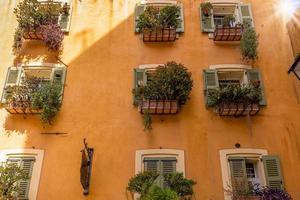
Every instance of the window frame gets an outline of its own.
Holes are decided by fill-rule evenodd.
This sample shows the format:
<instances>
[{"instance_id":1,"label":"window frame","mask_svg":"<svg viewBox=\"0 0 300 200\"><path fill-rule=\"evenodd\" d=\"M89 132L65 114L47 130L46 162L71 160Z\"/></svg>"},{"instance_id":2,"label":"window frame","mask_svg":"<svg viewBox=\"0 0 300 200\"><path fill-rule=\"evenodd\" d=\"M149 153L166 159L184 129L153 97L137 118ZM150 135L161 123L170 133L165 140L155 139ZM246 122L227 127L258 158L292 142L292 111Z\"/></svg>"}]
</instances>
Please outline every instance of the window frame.
<instances>
[{"instance_id":1,"label":"window frame","mask_svg":"<svg viewBox=\"0 0 300 200\"><path fill-rule=\"evenodd\" d=\"M28 149L22 148L24 149L8 149L0 150L0 162L6 162L8 158L19 157L33 157L35 158L35 162L33 166L32 173L32 175L30 179L30 184L28 194L28 199L32 200L36 200L39 187L39 185L41 174L43 161L44 155L44 150L38 149Z\"/></svg>"},{"instance_id":2,"label":"window frame","mask_svg":"<svg viewBox=\"0 0 300 200\"><path fill-rule=\"evenodd\" d=\"M231 196L227 191L231 189L230 187L231 179L230 164L228 160L229 157L233 157L240 158L238 157L245 158L249 158L253 159L258 160L257 167L258 174L262 185L266 185L266 177L264 165L262 160L262 156L264 156L268 155L268 154L267 150L263 149L242 148L238 149L229 149L221 150L219 151L220 155L221 172L222 176L222 180L224 192L224 200L232 200Z\"/></svg>"}]
</instances>

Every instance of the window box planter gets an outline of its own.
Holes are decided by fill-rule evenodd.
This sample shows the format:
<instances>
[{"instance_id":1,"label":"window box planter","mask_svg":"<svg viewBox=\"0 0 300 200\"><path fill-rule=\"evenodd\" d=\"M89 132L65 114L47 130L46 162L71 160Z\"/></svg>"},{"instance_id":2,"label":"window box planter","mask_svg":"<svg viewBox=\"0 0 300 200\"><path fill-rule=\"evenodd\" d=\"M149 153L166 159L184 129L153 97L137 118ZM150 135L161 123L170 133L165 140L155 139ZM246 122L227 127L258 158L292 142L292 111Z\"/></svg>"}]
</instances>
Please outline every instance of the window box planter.
<instances>
[{"instance_id":1,"label":"window box planter","mask_svg":"<svg viewBox=\"0 0 300 200\"><path fill-rule=\"evenodd\" d=\"M240 41L242 37L243 30L243 26L242 25L238 25L234 27L217 27L214 32L214 36L213 40L216 41Z\"/></svg>"},{"instance_id":2,"label":"window box planter","mask_svg":"<svg viewBox=\"0 0 300 200\"><path fill-rule=\"evenodd\" d=\"M259 104L254 103L250 104L236 103L223 103L218 107L217 112L218 112L220 116L236 116L251 115L251 116L255 115L259 112L260 108Z\"/></svg>"},{"instance_id":3,"label":"window box planter","mask_svg":"<svg viewBox=\"0 0 300 200\"><path fill-rule=\"evenodd\" d=\"M37 40L42 40L43 38L41 31L41 29L39 28L35 28L37 29L28 29L24 31L23 36L24 39Z\"/></svg>"},{"instance_id":4,"label":"window box planter","mask_svg":"<svg viewBox=\"0 0 300 200\"><path fill-rule=\"evenodd\" d=\"M176 33L176 29L174 28L164 28L162 29L158 29L154 30L146 29L142 31L141 35L144 42L173 42L178 38L178 34Z\"/></svg>"},{"instance_id":5,"label":"window box planter","mask_svg":"<svg viewBox=\"0 0 300 200\"><path fill-rule=\"evenodd\" d=\"M142 100L139 106L139 112L144 113L148 110L149 114L174 114L178 113L180 107L177 100Z\"/></svg>"},{"instance_id":6,"label":"window box planter","mask_svg":"<svg viewBox=\"0 0 300 200\"><path fill-rule=\"evenodd\" d=\"M36 109L32 108L32 102L29 100L25 101L18 101L18 103L14 102L7 103L5 109L11 114L39 114L43 111L40 109ZM21 105L23 106L20 106Z\"/></svg>"}]
</instances>

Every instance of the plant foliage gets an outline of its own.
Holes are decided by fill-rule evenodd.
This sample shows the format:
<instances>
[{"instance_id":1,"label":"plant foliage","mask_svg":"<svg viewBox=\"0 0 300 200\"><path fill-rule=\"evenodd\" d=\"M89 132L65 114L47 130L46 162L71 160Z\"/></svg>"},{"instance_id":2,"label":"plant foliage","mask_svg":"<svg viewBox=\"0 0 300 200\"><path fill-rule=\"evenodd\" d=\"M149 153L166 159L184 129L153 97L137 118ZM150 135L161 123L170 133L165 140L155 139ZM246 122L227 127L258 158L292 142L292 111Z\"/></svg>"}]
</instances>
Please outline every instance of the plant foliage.
<instances>
[{"instance_id":1,"label":"plant foliage","mask_svg":"<svg viewBox=\"0 0 300 200\"><path fill-rule=\"evenodd\" d=\"M245 25L246 28L245 29L243 32L240 44L240 47L242 58L247 61L253 60L254 61L258 58L258 54L257 51L259 43L258 41L258 37L259 37L256 33L253 27L249 26L250 25Z\"/></svg>"},{"instance_id":2,"label":"plant foliage","mask_svg":"<svg viewBox=\"0 0 300 200\"><path fill-rule=\"evenodd\" d=\"M261 200L292 200L292 198L290 194L284 189L273 189L269 187L264 187L256 190L256 194L261 197Z\"/></svg>"},{"instance_id":3,"label":"plant foliage","mask_svg":"<svg viewBox=\"0 0 300 200\"><path fill-rule=\"evenodd\" d=\"M248 104L259 103L262 97L261 96L261 89L259 85L251 84L245 85L241 85L237 84L239 85L229 85L225 87L222 87L218 89L210 90L209 89L207 97L208 99L208 106L212 107L216 107L220 105L221 104L227 104L234 103L239 104L237 103L242 103L246 105Z\"/></svg>"},{"instance_id":4,"label":"plant foliage","mask_svg":"<svg viewBox=\"0 0 300 200\"><path fill-rule=\"evenodd\" d=\"M147 82L147 85L139 87L134 93L139 99L162 100L178 100L181 105L185 104L188 99L193 86L193 82L191 78L191 74L182 64L178 64L173 61L161 66L159 66L151 76Z\"/></svg>"},{"instance_id":5,"label":"plant foliage","mask_svg":"<svg viewBox=\"0 0 300 200\"><path fill-rule=\"evenodd\" d=\"M213 8L212 4L209 2L205 2L200 4L202 13L207 16L209 16L211 13L211 11Z\"/></svg>"},{"instance_id":6,"label":"plant foliage","mask_svg":"<svg viewBox=\"0 0 300 200\"><path fill-rule=\"evenodd\" d=\"M151 186L152 186L159 175L157 173L151 172L141 172L130 179L128 184L127 189L131 192L137 193L141 195L141 198L143 198L149 190Z\"/></svg>"},{"instance_id":7,"label":"plant foliage","mask_svg":"<svg viewBox=\"0 0 300 200\"><path fill-rule=\"evenodd\" d=\"M41 32L43 39L42 39L45 44L48 48L49 51L57 51L61 48L64 36L64 34L60 27L57 23L49 23L47 24L42 26L41 28Z\"/></svg>"},{"instance_id":8,"label":"plant foliage","mask_svg":"<svg viewBox=\"0 0 300 200\"><path fill-rule=\"evenodd\" d=\"M196 182L190 179L188 179L184 178L183 173L169 173L171 174L166 174L164 175L164 179L166 183L169 188L177 193L177 195L181 197L181 199L190 199L194 192L193 191L193 185L197 184L196 183Z\"/></svg>"},{"instance_id":9,"label":"plant foliage","mask_svg":"<svg viewBox=\"0 0 300 200\"><path fill-rule=\"evenodd\" d=\"M61 104L61 99L62 85L58 83L43 83L40 88L33 94L32 101L33 108L42 110L41 117L42 121L45 123L51 124L53 121L53 119L58 111L60 110Z\"/></svg>"},{"instance_id":10,"label":"plant foliage","mask_svg":"<svg viewBox=\"0 0 300 200\"><path fill-rule=\"evenodd\" d=\"M141 198L141 200L179 200L178 196L177 196L176 192L168 188L160 188L159 186L153 185L154 186L150 187L149 192L147 193L145 197Z\"/></svg>"},{"instance_id":11,"label":"plant foliage","mask_svg":"<svg viewBox=\"0 0 300 200\"><path fill-rule=\"evenodd\" d=\"M161 9L156 7L150 6L148 6L144 12L140 15L139 16L137 22L137 28L139 32L143 31L144 29L148 29L153 30L165 28L177 28L179 24L178 16L180 15L180 7L176 6L167 6Z\"/></svg>"},{"instance_id":12,"label":"plant foliage","mask_svg":"<svg viewBox=\"0 0 300 200\"><path fill-rule=\"evenodd\" d=\"M152 117L148 110L146 110L143 116L144 129L145 131L147 130L151 130L152 128Z\"/></svg>"},{"instance_id":13,"label":"plant foliage","mask_svg":"<svg viewBox=\"0 0 300 200\"><path fill-rule=\"evenodd\" d=\"M226 15L224 18L223 25L226 26L230 26L230 28L235 21L235 17L232 15Z\"/></svg>"},{"instance_id":14,"label":"plant foliage","mask_svg":"<svg viewBox=\"0 0 300 200\"><path fill-rule=\"evenodd\" d=\"M14 163L2 163L0 166L0 199L3 200L16 200L17 198L18 193L21 192L21 187L20 189L19 181L28 179L29 178L25 172L17 165Z\"/></svg>"}]
</instances>

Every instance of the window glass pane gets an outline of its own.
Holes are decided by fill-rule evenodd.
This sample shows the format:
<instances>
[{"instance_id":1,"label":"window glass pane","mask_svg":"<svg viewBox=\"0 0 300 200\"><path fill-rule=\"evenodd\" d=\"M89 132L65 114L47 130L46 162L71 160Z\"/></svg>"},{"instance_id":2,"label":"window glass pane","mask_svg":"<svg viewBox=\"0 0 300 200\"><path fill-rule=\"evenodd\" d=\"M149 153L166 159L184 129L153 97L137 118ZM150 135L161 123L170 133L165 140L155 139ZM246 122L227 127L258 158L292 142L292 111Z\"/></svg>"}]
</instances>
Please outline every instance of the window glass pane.
<instances>
[{"instance_id":1,"label":"window glass pane","mask_svg":"<svg viewBox=\"0 0 300 200\"><path fill-rule=\"evenodd\" d=\"M256 177L255 174L254 163L246 163L246 168L247 178L255 178Z\"/></svg>"}]
</instances>

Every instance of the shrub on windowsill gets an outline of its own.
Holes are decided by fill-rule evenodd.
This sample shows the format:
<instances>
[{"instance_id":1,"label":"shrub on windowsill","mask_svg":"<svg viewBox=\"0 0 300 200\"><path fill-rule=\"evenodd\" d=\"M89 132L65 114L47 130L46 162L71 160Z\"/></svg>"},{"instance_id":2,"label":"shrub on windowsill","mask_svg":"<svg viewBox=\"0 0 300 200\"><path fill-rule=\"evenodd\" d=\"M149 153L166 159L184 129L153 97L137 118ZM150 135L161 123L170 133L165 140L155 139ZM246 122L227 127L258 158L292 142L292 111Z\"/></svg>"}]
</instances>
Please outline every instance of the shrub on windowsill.
<instances>
[{"instance_id":1,"label":"shrub on windowsill","mask_svg":"<svg viewBox=\"0 0 300 200\"><path fill-rule=\"evenodd\" d=\"M246 85L229 85L225 87L208 91L208 106L211 107L218 107L223 104L241 104L245 105L252 104L258 104L261 99L261 88L257 85L253 84L250 84Z\"/></svg>"},{"instance_id":2,"label":"shrub on windowsill","mask_svg":"<svg viewBox=\"0 0 300 200\"><path fill-rule=\"evenodd\" d=\"M139 16L137 22L137 26L138 32L142 32L146 29L150 30L154 30L166 28L172 28L176 29L177 28L179 24L178 17L180 14L180 7L176 6L167 6L161 9L152 6L148 6L144 12Z\"/></svg>"},{"instance_id":3,"label":"shrub on windowsill","mask_svg":"<svg viewBox=\"0 0 300 200\"><path fill-rule=\"evenodd\" d=\"M151 76L151 80L147 81L147 85L138 87L136 90L133 90L134 95L139 99L146 100L156 100L160 101L167 100L177 100L180 105L184 105L189 98L190 93L192 89L193 83L191 77L191 73L181 64L177 63L173 61L165 64L166 65L159 66ZM148 112L148 114L144 116L144 125L147 130L151 129L151 116Z\"/></svg>"},{"instance_id":4,"label":"shrub on windowsill","mask_svg":"<svg viewBox=\"0 0 300 200\"><path fill-rule=\"evenodd\" d=\"M14 40L13 49L15 53L21 48L23 39L22 37L25 32L34 32L38 30L43 30L44 34L42 38L44 42L51 51L56 51L60 48L63 35L61 29L59 32L58 27L54 25L57 24L59 15L64 12L62 5L54 3L51 1L45 4L41 4L36 0L24 0L18 4L18 5L14 10L17 20L19 24L16 30ZM54 28L54 33L48 33L50 28ZM54 41L48 41L52 39Z\"/></svg>"}]
</instances>

